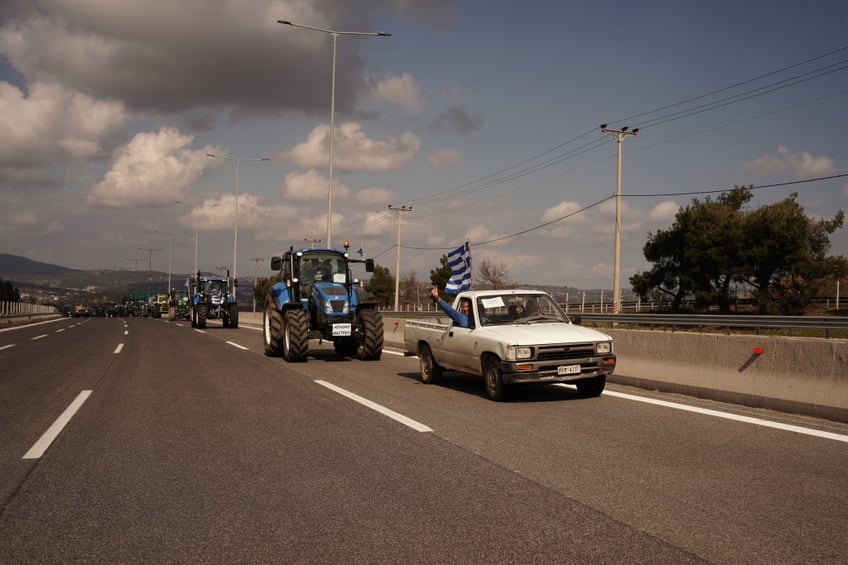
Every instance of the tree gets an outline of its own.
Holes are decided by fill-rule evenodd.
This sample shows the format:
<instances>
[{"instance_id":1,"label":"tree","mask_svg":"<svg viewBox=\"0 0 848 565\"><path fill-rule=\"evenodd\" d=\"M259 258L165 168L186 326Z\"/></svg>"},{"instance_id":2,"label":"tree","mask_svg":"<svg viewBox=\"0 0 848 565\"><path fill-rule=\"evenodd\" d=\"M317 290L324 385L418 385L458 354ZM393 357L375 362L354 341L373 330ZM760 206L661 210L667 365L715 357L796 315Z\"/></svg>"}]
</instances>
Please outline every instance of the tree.
<instances>
[{"instance_id":1,"label":"tree","mask_svg":"<svg viewBox=\"0 0 848 565\"><path fill-rule=\"evenodd\" d=\"M421 291L422 282L417 279L417 272L414 269L401 279L399 286L399 300L401 304L420 306L422 299L426 299L427 291Z\"/></svg>"},{"instance_id":2,"label":"tree","mask_svg":"<svg viewBox=\"0 0 848 565\"><path fill-rule=\"evenodd\" d=\"M0 278L0 302L20 302L20 290L9 281L4 281Z\"/></svg>"},{"instance_id":3,"label":"tree","mask_svg":"<svg viewBox=\"0 0 848 565\"><path fill-rule=\"evenodd\" d=\"M276 276L266 277L261 277L256 279L256 283L254 289L254 298L255 298L258 311L264 311L265 305L265 300L271 287L279 281L280 278L277 274Z\"/></svg>"},{"instance_id":4,"label":"tree","mask_svg":"<svg viewBox=\"0 0 848 565\"><path fill-rule=\"evenodd\" d=\"M393 301L394 293L394 278L388 268L376 264L371 278L364 286L365 290L374 296L378 302L384 306L388 306Z\"/></svg>"},{"instance_id":5,"label":"tree","mask_svg":"<svg viewBox=\"0 0 848 565\"><path fill-rule=\"evenodd\" d=\"M679 311L683 298L694 297L699 308L718 303L721 312L730 312L731 286L736 283L752 288L762 313L799 313L814 297L821 286L810 282L834 274L844 268L845 259L828 257L829 235L842 226L844 214L840 211L831 220L812 220L805 215L794 194L781 202L751 211L742 209L752 198L751 187L737 187L713 200L709 197L702 201L694 199L691 205L680 209L671 228L650 235L643 249L646 259L654 263L651 270L635 274L630 280L635 292L644 298L656 290L672 299L672 311Z\"/></svg>"},{"instance_id":6,"label":"tree","mask_svg":"<svg viewBox=\"0 0 848 565\"><path fill-rule=\"evenodd\" d=\"M444 293L444 289L448 282L452 274L451 268L448 262L447 255L442 255L440 259L440 266L436 269L432 269L430 272L430 282L439 289L440 295L444 300L448 296Z\"/></svg>"},{"instance_id":7,"label":"tree","mask_svg":"<svg viewBox=\"0 0 848 565\"><path fill-rule=\"evenodd\" d=\"M475 278L478 288L483 289L502 289L513 288L517 285L510 280L507 266L503 263L495 264L486 257L480 263Z\"/></svg>"}]
</instances>

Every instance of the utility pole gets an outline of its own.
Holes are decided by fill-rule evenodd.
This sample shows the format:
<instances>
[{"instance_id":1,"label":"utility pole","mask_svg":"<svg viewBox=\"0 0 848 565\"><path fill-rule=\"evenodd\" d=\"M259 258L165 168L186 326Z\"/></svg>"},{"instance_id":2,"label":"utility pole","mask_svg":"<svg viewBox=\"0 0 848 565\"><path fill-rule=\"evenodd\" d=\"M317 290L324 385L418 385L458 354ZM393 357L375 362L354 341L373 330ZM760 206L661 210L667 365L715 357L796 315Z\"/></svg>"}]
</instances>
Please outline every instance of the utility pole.
<instances>
[{"instance_id":1,"label":"utility pole","mask_svg":"<svg viewBox=\"0 0 848 565\"><path fill-rule=\"evenodd\" d=\"M260 257L255 257L250 259L250 260L254 262L255 267L254 271L253 284L253 313L257 312L256 311L256 285L258 273L258 266L259 262L265 259Z\"/></svg>"},{"instance_id":2,"label":"utility pole","mask_svg":"<svg viewBox=\"0 0 848 565\"><path fill-rule=\"evenodd\" d=\"M621 146L624 139L628 136L636 136L640 128L634 128L631 132L626 125L619 130L606 129L608 125L604 124L600 126L602 132L612 135L617 140L617 182L616 197L615 220L615 234L613 288L613 313L616 314L620 313L621 303L620 278L620 239L621 217Z\"/></svg>"},{"instance_id":3,"label":"utility pole","mask_svg":"<svg viewBox=\"0 0 848 565\"><path fill-rule=\"evenodd\" d=\"M323 240L312 238L314 239L304 238L304 242L308 243L310 245L310 249L314 248L316 244L320 243Z\"/></svg>"},{"instance_id":4,"label":"utility pole","mask_svg":"<svg viewBox=\"0 0 848 565\"><path fill-rule=\"evenodd\" d=\"M155 251L161 251L164 249L158 248L145 248L139 247L138 249L143 251L147 251L148 253L148 271L152 272L152 252Z\"/></svg>"},{"instance_id":5,"label":"utility pole","mask_svg":"<svg viewBox=\"0 0 848 565\"><path fill-rule=\"evenodd\" d=\"M138 262L143 261L143 258L124 258L128 261L134 262L134 271L137 272L137 268Z\"/></svg>"},{"instance_id":6,"label":"utility pole","mask_svg":"<svg viewBox=\"0 0 848 565\"><path fill-rule=\"evenodd\" d=\"M395 207L389 204L388 209L397 213L397 240L395 288L394 306L394 310L398 312L399 306L399 289L400 267L400 233L401 217L404 212L412 211L413 207L401 206Z\"/></svg>"}]
</instances>

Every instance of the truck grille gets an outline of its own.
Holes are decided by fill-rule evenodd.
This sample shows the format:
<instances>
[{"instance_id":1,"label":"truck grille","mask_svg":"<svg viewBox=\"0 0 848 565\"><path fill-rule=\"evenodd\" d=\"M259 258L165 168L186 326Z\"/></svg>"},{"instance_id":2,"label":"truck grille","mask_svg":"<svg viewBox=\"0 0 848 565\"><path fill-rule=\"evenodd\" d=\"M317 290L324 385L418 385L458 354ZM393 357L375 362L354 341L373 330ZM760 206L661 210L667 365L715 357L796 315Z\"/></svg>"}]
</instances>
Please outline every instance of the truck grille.
<instances>
[{"instance_id":1,"label":"truck grille","mask_svg":"<svg viewBox=\"0 0 848 565\"><path fill-rule=\"evenodd\" d=\"M330 300L331 306L333 310L333 312L343 312L346 302L346 300Z\"/></svg>"},{"instance_id":2,"label":"truck grille","mask_svg":"<svg viewBox=\"0 0 848 565\"><path fill-rule=\"evenodd\" d=\"M537 360L541 361L548 360L556 360L579 359L593 356L595 353L595 348L593 343L583 343L579 344L562 345L544 346L539 346L538 351Z\"/></svg>"}]
</instances>

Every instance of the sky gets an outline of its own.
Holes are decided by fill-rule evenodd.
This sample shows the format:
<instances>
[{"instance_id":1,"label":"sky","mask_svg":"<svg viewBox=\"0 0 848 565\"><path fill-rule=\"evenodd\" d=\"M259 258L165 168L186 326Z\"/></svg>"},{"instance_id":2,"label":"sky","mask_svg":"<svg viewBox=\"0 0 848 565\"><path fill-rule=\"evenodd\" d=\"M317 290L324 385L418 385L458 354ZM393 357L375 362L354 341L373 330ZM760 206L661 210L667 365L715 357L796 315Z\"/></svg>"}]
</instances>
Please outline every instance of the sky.
<instances>
[{"instance_id":1,"label":"sky","mask_svg":"<svg viewBox=\"0 0 848 565\"><path fill-rule=\"evenodd\" d=\"M625 290L633 274L650 268L641 251L650 234L670 227L679 208L744 184L755 186L752 207L779 202L796 192L809 217L830 218L848 203L848 159L848 4L842 0L572 0L427 0L0 0L0 251L73 268L192 272L195 260L205 273L234 266L238 277L270 276L270 258L291 247L327 246L327 213L332 209L331 247L349 243L395 273L400 218L400 274L426 281L442 255L468 240L474 266L485 260L505 267L513 282L613 289L618 142L602 129L640 131L621 140L620 281ZM335 97L333 85L333 34L281 24L277 20L339 32L387 32L391 36L336 34ZM848 256L848 228L831 235L831 254ZM330 115L334 115L332 199L329 194Z\"/></svg>"}]
</instances>

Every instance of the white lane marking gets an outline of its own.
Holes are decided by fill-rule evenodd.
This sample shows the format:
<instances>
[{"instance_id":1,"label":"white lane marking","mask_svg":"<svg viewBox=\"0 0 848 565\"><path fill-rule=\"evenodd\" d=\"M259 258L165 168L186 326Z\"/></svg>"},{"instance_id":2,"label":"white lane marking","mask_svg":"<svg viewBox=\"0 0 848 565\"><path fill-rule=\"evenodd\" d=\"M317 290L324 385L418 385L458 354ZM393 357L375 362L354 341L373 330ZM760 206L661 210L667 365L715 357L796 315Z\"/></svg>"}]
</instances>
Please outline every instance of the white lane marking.
<instances>
[{"instance_id":1,"label":"white lane marking","mask_svg":"<svg viewBox=\"0 0 848 565\"><path fill-rule=\"evenodd\" d=\"M123 342L122 344L121 342L116 348L114 351L114 354L119 354L122 350L124 346Z\"/></svg>"},{"instance_id":2,"label":"white lane marking","mask_svg":"<svg viewBox=\"0 0 848 565\"><path fill-rule=\"evenodd\" d=\"M395 351L384 349L383 348L383 353L386 353L398 356L404 356L404 353L402 352Z\"/></svg>"},{"instance_id":3,"label":"white lane marking","mask_svg":"<svg viewBox=\"0 0 848 565\"><path fill-rule=\"evenodd\" d=\"M83 390L41 437L30 449L23 457L23 459L36 459L40 458L55 439L91 394L92 390Z\"/></svg>"},{"instance_id":4,"label":"white lane marking","mask_svg":"<svg viewBox=\"0 0 848 565\"><path fill-rule=\"evenodd\" d=\"M129 332L127 331L129 330L125 330L124 333L124 335L128 335Z\"/></svg>"},{"instance_id":5,"label":"white lane marking","mask_svg":"<svg viewBox=\"0 0 848 565\"><path fill-rule=\"evenodd\" d=\"M195 329L196 332L204 334L207 333L203 330L199 329Z\"/></svg>"},{"instance_id":6,"label":"white lane marking","mask_svg":"<svg viewBox=\"0 0 848 565\"><path fill-rule=\"evenodd\" d=\"M36 336L31 338L33 341L41 339L47 337L47 334L41 334L43 335Z\"/></svg>"},{"instance_id":7,"label":"white lane marking","mask_svg":"<svg viewBox=\"0 0 848 565\"><path fill-rule=\"evenodd\" d=\"M17 344L8 344L10 345L0 346L0 351L14 347Z\"/></svg>"},{"instance_id":8,"label":"white lane marking","mask_svg":"<svg viewBox=\"0 0 848 565\"><path fill-rule=\"evenodd\" d=\"M802 434L848 443L848 435L840 434L818 430L751 417L722 412L714 410L697 407L617 392L605 390L602 394L611 396L681 410L756 425Z\"/></svg>"},{"instance_id":9,"label":"white lane marking","mask_svg":"<svg viewBox=\"0 0 848 565\"><path fill-rule=\"evenodd\" d=\"M405 425L419 432L432 432L433 430L429 427L378 404L353 393L322 380L315 380L316 383L334 391Z\"/></svg>"},{"instance_id":10,"label":"white lane marking","mask_svg":"<svg viewBox=\"0 0 848 565\"><path fill-rule=\"evenodd\" d=\"M234 342L230 341L226 341L226 343L242 350L247 350L250 349Z\"/></svg>"},{"instance_id":11,"label":"white lane marking","mask_svg":"<svg viewBox=\"0 0 848 565\"><path fill-rule=\"evenodd\" d=\"M175 324L179 327L183 327L186 326L182 323L177 323Z\"/></svg>"},{"instance_id":12,"label":"white lane marking","mask_svg":"<svg viewBox=\"0 0 848 565\"><path fill-rule=\"evenodd\" d=\"M64 329L66 328L61 328L56 330L55 329L55 333L60 333L66 330Z\"/></svg>"}]
</instances>

